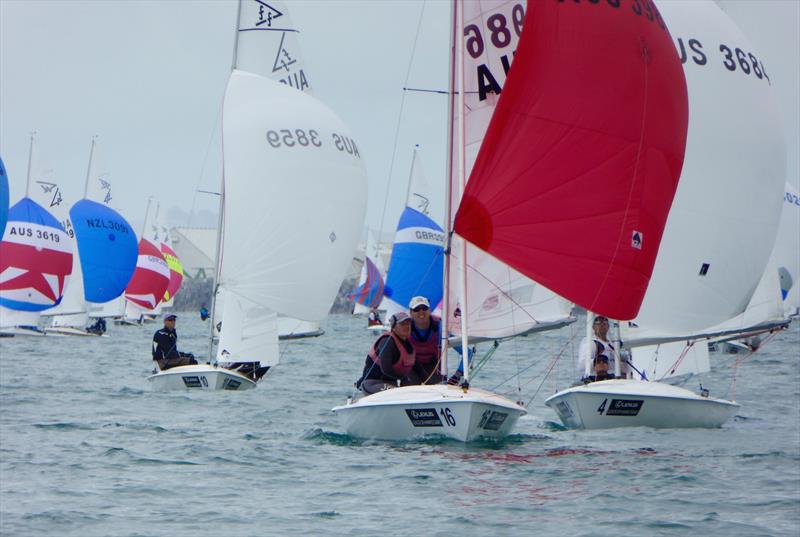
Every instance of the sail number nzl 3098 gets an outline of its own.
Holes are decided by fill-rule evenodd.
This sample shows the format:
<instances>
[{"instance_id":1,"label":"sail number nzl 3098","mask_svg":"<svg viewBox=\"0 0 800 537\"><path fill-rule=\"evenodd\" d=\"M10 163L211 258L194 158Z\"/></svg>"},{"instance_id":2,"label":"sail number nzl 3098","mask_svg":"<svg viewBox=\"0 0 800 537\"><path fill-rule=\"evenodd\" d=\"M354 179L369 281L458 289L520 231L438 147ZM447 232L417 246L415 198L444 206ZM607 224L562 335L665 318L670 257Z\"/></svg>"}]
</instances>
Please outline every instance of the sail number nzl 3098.
<instances>
[{"instance_id":1,"label":"sail number nzl 3098","mask_svg":"<svg viewBox=\"0 0 800 537\"><path fill-rule=\"evenodd\" d=\"M282 129L278 130L268 130L266 133L267 142L274 148L278 149L282 148L311 147L321 148L325 143L326 137L319 134L319 132L313 129ZM341 134L335 133L330 133L330 140L338 151L348 154L360 159L360 154L354 140Z\"/></svg>"}]
</instances>

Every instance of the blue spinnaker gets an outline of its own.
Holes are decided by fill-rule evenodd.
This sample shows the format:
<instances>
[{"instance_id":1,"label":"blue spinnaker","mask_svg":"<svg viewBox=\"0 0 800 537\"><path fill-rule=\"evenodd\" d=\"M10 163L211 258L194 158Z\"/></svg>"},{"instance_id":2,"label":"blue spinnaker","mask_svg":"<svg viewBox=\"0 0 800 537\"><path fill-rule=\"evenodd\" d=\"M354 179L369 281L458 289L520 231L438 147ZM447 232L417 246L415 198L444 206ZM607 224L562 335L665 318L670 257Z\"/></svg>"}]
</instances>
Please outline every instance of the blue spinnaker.
<instances>
[{"instance_id":1,"label":"blue spinnaker","mask_svg":"<svg viewBox=\"0 0 800 537\"><path fill-rule=\"evenodd\" d=\"M77 202L69 212L76 235L84 281L84 296L87 301L99 303L110 301L123 293L135 270L138 254L138 243L137 238L130 225L119 213L104 205L88 199L84 199Z\"/></svg>"},{"instance_id":2,"label":"blue spinnaker","mask_svg":"<svg viewBox=\"0 0 800 537\"><path fill-rule=\"evenodd\" d=\"M412 297L417 296L425 296L433 308L441 301L443 292L443 264L445 235L441 227L428 217L413 208L406 207L399 221L388 272L384 295L403 308L407 308Z\"/></svg>"},{"instance_id":3,"label":"blue spinnaker","mask_svg":"<svg viewBox=\"0 0 800 537\"><path fill-rule=\"evenodd\" d=\"M2 158L0 158L0 239L2 239L8 218L9 204L9 184L6 170L3 163Z\"/></svg>"}]
</instances>

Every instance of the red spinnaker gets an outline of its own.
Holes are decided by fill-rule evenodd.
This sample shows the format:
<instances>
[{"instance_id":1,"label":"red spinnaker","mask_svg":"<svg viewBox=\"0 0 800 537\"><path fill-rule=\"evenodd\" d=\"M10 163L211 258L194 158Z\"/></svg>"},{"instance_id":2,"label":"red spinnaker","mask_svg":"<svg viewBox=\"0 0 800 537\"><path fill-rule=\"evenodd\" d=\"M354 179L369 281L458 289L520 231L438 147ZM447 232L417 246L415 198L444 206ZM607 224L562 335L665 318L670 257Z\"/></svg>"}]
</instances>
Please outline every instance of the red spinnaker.
<instances>
[{"instance_id":1,"label":"red spinnaker","mask_svg":"<svg viewBox=\"0 0 800 537\"><path fill-rule=\"evenodd\" d=\"M455 222L455 231L467 240L560 295L592 311L618 319L635 318L649 282L664 227L683 164L688 122L687 88L680 60L665 25L652 2L638 14L629 2L588 2L537 0L528 3L523 30L512 67L468 181Z\"/></svg>"},{"instance_id":2,"label":"red spinnaker","mask_svg":"<svg viewBox=\"0 0 800 537\"><path fill-rule=\"evenodd\" d=\"M164 296L170 280L170 272L167 264L158 247L145 239L139 241L139 253L136 268L124 296L132 302L147 310L153 309L160 303Z\"/></svg>"}]
</instances>

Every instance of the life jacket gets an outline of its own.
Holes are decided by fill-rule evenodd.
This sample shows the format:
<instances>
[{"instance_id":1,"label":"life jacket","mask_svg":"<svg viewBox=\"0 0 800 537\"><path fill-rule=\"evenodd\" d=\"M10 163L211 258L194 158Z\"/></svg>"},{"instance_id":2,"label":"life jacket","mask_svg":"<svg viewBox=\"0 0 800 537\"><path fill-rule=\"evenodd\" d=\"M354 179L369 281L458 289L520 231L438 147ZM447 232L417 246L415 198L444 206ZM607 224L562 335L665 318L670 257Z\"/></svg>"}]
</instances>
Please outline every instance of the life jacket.
<instances>
[{"instance_id":1,"label":"life jacket","mask_svg":"<svg viewBox=\"0 0 800 537\"><path fill-rule=\"evenodd\" d=\"M608 369L607 373L610 378L614 378L616 370L616 364L619 359L619 356L616 349L612 343L608 341L603 341L593 337L593 341L595 346L595 353L591 358L592 362L595 358L606 357L608 364Z\"/></svg>"},{"instance_id":2,"label":"life jacket","mask_svg":"<svg viewBox=\"0 0 800 537\"><path fill-rule=\"evenodd\" d=\"M414 349L417 363L425 365L438 362L440 354L440 332L439 334L440 323L438 319L432 317L430 326L427 331L427 340L423 340L418 337L422 335L413 324L409 339Z\"/></svg>"},{"instance_id":3,"label":"life jacket","mask_svg":"<svg viewBox=\"0 0 800 537\"><path fill-rule=\"evenodd\" d=\"M393 332L387 332L378 337L370 349L368 356L376 366L380 367L379 355L384 345L385 337L391 337L394 341L400 355L398 360L392 364L392 373L395 377L400 378L406 376L411 370L415 362L415 352L412 344L412 350L409 354L402 341Z\"/></svg>"}]
</instances>

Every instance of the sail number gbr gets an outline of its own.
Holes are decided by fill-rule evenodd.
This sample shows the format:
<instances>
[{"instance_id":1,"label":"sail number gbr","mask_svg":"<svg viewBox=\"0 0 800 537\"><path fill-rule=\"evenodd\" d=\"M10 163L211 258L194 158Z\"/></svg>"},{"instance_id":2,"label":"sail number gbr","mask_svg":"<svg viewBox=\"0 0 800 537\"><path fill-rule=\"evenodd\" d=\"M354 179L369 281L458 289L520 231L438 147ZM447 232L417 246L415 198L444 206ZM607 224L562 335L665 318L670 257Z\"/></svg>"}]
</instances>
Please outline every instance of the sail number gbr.
<instances>
[{"instance_id":1,"label":"sail number gbr","mask_svg":"<svg viewBox=\"0 0 800 537\"><path fill-rule=\"evenodd\" d=\"M266 133L267 142L274 148L314 147L321 148L326 142L326 138L313 129L282 129L278 130L268 130ZM360 154L356 145L355 141L348 137L337 133L331 133L329 140L338 151L360 158Z\"/></svg>"}]
</instances>

